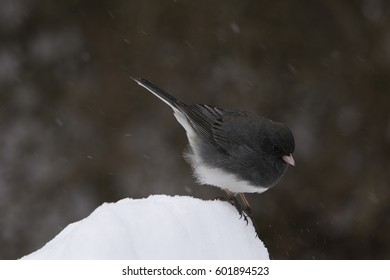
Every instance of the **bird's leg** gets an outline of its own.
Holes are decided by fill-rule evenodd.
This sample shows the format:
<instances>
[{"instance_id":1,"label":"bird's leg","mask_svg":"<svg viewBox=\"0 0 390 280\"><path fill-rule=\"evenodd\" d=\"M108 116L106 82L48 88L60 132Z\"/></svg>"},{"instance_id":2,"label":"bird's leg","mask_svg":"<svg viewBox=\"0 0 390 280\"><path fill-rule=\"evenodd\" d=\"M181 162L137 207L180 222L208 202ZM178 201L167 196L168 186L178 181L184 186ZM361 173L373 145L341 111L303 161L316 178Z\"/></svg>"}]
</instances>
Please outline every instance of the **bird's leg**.
<instances>
[{"instance_id":1,"label":"bird's leg","mask_svg":"<svg viewBox=\"0 0 390 280\"><path fill-rule=\"evenodd\" d=\"M243 201L245 207L243 211L247 213L249 217L250 216L251 218L252 213L250 205L244 193L239 193L240 196L242 201Z\"/></svg>"},{"instance_id":2,"label":"bird's leg","mask_svg":"<svg viewBox=\"0 0 390 280\"><path fill-rule=\"evenodd\" d=\"M240 218L244 217L244 219L247 223L248 225L247 213L244 211L246 211L238 201L236 195L227 189L224 189L224 190L228 196L228 199L231 204L235 207L240 215Z\"/></svg>"},{"instance_id":3,"label":"bird's leg","mask_svg":"<svg viewBox=\"0 0 390 280\"><path fill-rule=\"evenodd\" d=\"M236 208L241 206L238 201L236 197L232 192L227 189L224 189L224 190L226 193L228 197L229 202L234 206L236 207ZM242 210L238 209L237 209L240 213L241 215Z\"/></svg>"},{"instance_id":4,"label":"bird's leg","mask_svg":"<svg viewBox=\"0 0 390 280\"><path fill-rule=\"evenodd\" d=\"M244 193L240 193L241 200L243 201L245 208L243 211L251 220L254 227L256 233L256 237L258 236L258 232L259 232L257 225L252 214L252 211L249 202L245 196L245 194Z\"/></svg>"},{"instance_id":5,"label":"bird's leg","mask_svg":"<svg viewBox=\"0 0 390 280\"><path fill-rule=\"evenodd\" d=\"M239 194L244 205L244 207L242 211L244 213L245 219L248 225L248 216L252 221L252 214L250 205L247 199L246 198L244 193L239 193Z\"/></svg>"}]
</instances>

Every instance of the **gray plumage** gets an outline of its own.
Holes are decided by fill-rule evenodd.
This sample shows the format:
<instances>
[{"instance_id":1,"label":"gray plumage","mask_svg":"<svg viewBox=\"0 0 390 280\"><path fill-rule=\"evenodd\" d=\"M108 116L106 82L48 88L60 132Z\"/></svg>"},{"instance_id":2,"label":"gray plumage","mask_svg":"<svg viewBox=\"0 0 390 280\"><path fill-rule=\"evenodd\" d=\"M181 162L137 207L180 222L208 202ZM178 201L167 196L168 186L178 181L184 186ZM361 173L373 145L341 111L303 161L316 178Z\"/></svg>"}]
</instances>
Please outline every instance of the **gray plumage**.
<instances>
[{"instance_id":1,"label":"gray plumage","mask_svg":"<svg viewBox=\"0 0 390 280\"><path fill-rule=\"evenodd\" d=\"M281 123L273 121L250 112L223 109L213 106L196 104L188 105L181 102L149 81L142 79L132 79L157 96L171 107L177 120L186 130L189 141L189 150L185 157L192 166L195 176L200 183L213 185L235 193L255 192L260 193L276 184L286 171L289 165L295 165L292 155L295 147L294 137L288 127Z\"/></svg>"}]
</instances>

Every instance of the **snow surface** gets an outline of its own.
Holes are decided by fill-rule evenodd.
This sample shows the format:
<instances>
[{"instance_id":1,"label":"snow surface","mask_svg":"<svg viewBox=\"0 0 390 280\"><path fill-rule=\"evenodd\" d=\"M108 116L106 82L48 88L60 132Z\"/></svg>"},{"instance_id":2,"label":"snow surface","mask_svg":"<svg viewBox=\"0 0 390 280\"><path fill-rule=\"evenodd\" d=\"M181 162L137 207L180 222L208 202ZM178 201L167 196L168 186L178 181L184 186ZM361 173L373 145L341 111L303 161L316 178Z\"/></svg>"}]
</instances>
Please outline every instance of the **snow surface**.
<instances>
[{"instance_id":1,"label":"snow surface","mask_svg":"<svg viewBox=\"0 0 390 280\"><path fill-rule=\"evenodd\" d=\"M240 219L237 210L227 202L215 200L207 201L185 196L176 196L154 195L144 199L133 199L127 198L114 203L104 203L85 219L69 225L52 240L40 249L21 259L145 259L269 259L268 252L261 240L257 236L250 220L248 226L244 219Z\"/></svg>"}]
</instances>

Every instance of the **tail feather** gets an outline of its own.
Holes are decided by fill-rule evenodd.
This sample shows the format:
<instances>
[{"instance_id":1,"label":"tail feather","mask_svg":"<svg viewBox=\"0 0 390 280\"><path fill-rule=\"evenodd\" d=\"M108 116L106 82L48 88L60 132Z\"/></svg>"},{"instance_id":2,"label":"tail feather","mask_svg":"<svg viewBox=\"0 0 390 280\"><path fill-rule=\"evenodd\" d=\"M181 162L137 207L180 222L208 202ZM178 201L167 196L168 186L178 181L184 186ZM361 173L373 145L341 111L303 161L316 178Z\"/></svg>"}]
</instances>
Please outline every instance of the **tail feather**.
<instances>
[{"instance_id":1,"label":"tail feather","mask_svg":"<svg viewBox=\"0 0 390 280\"><path fill-rule=\"evenodd\" d=\"M180 102L177 100L172 96L151 82L145 79L141 78L136 78L130 77L141 86L145 88L163 101L167 104L174 109L177 109L178 106L177 106Z\"/></svg>"}]
</instances>

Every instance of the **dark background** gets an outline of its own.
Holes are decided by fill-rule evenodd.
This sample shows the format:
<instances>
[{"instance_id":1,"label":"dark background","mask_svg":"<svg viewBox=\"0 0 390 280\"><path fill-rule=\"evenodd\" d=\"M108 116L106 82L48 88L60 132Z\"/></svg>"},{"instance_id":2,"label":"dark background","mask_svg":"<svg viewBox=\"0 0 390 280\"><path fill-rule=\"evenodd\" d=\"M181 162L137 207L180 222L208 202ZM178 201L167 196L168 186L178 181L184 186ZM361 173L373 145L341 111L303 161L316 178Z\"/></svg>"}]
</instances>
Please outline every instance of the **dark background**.
<instances>
[{"instance_id":1,"label":"dark background","mask_svg":"<svg viewBox=\"0 0 390 280\"><path fill-rule=\"evenodd\" d=\"M76 1L0 0L0 258L9 259L19 258L41 247L70 223L86 217L100 204L128 197L139 198L152 194L187 195L208 199L223 195L218 188L197 185L192 177L190 168L181 156L187 141L184 132L167 106L130 80L130 76L148 78L187 103L205 103L223 107L250 110L286 124L291 128L296 138L295 167L290 169L278 186L264 193L249 195L261 236L273 259L390 259L390 109L390 9L388 0L331 1L325 0L290 1L286 0L165 1Z\"/></svg>"}]
</instances>

